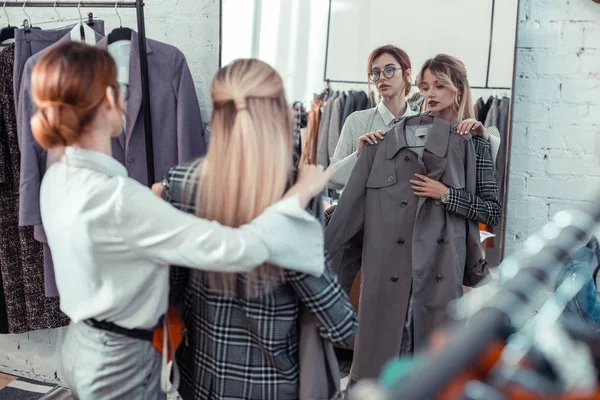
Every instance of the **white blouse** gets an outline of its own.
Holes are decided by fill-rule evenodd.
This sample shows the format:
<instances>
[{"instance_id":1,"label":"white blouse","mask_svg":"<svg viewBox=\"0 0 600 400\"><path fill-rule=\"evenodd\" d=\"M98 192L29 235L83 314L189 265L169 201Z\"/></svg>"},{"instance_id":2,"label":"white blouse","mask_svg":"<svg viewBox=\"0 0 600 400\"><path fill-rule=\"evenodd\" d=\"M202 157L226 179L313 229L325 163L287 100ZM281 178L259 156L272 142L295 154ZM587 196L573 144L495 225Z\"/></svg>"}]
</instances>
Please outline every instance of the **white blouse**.
<instances>
[{"instance_id":1,"label":"white blouse","mask_svg":"<svg viewBox=\"0 0 600 400\"><path fill-rule=\"evenodd\" d=\"M125 167L106 154L71 147L67 147L63 158L49 169L44 176L40 193L42 219L52 254L62 311L75 323L90 318L111 322L126 328L153 328L167 309L169 284L169 265L174 264L205 270L235 272L245 272L265 262L319 276L324 271L323 234L320 223L300 206L297 196L276 203L249 224L238 229L234 229L181 212L152 193L147 187L128 177Z\"/></svg>"}]
</instances>

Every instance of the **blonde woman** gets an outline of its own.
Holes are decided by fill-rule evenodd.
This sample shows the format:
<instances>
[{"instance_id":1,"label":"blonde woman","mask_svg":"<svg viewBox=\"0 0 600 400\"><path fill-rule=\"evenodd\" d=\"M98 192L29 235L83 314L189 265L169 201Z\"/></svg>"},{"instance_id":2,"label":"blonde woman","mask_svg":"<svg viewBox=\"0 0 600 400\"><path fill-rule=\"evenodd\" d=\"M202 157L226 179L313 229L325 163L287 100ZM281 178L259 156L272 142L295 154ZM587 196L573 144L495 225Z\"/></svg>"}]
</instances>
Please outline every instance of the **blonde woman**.
<instances>
[{"instance_id":1,"label":"blonde woman","mask_svg":"<svg viewBox=\"0 0 600 400\"><path fill-rule=\"evenodd\" d=\"M474 111L471 92L467 77L467 71L463 63L455 57L441 54L425 62L417 78L417 83L432 115L454 123L468 121L457 127L458 134L464 134L474 129L484 129L480 123L474 119ZM490 172L495 170L490 146L487 141L475 135L472 140L477 156L477 184L478 194L469 194L459 188L448 187L442 183L428 178L420 174L411 182L415 195L422 197L427 197L441 201L448 212L458 214L472 220L476 220L487 225L494 226L498 223L502 214L502 207L499 201L498 187L494 174Z\"/></svg>"},{"instance_id":2,"label":"blonde woman","mask_svg":"<svg viewBox=\"0 0 600 400\"><path fill-rule=\"evenodd\" d=\"M266 263L254 271L242 274L190 271L175 268L172 278L173 298L182 298L182 314L190 334L188 342L178 350L176 358L182 374L181 395L186 399L239 399L282 400L299 398L299 318L301 307L308 309L316 318L321 337L328 341L346 345L352 342L357 328L356 316L348 299L328 265L323 276L318 278L284 269L277 265ZM188 166L177 166L169 172L165 194L167 199L177 207L201 217L234 227L242 225L279 200L292 181L292 130L291 111L285 96L281 78L269 65L257 60L243 59L234 62L219 71L213 81L211 91L214 106L211 140L206 158ZM299 236L297 245L303 248L305 238Z\"/></svg>"}]
</instances>

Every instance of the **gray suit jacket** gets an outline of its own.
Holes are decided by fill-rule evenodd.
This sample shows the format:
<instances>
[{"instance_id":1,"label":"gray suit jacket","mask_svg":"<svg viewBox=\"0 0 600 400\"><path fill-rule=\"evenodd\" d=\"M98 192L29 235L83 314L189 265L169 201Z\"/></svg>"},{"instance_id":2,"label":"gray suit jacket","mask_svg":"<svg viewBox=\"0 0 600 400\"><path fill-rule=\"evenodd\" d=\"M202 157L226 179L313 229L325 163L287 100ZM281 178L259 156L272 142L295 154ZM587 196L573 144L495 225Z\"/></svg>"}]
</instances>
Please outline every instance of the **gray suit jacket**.
<instances>
[{"instance_id":1,"label":"gray suit jacket","mask_svg":"<svg viewBox=\"0 0 600 400\"><path fill-rule=\"evenodd\" d=\"M205 154L206 150L202 120L191 74L183 53L173 46L147 39L147 54L149 67L150 97L155 165L155 182L161 181L171 166L188 162ZM41 52L30 58L26 63L21 90L21 98L18 109L18 116L21 158L20 208L20 226L41 225L39 207L39 189L44 172L56 157L49 157L34 140L29 121L36 110L31 95L31 75L33 68L44 52ZM141 111L142 98L141 77L139 58L138 35L133 31L131 47L130 78L129 97L127 105L127 131L112 142L113 157L126 166L129 176L144 184L148 184L143 115ZM106 49L108 43L107 38L101 38L97 46ZM67 41L71 39L67 36L60 41Z\"/></svg>"}]
</instances>

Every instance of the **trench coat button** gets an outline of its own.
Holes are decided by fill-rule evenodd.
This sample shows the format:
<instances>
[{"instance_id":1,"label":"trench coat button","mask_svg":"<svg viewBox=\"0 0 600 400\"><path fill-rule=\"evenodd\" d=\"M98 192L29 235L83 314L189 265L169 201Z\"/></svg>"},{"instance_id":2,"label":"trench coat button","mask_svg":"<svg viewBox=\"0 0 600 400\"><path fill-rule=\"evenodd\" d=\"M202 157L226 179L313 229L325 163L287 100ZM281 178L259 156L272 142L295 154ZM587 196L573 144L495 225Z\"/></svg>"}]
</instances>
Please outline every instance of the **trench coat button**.
<instances>
[{"instance_id":1,"label":"trench coat button","mask_svg":"<svg viewBox=\"0 0 600 400\"><path fill-rule=\"evenodd\" d=\"M445 240L443 239L445 238L439 238L437 241L438 244L443 244Z\"/></svg>"},{"instance_id":2,"label":"trench coat button","mask_svg":"<svg viewBox=\"0 0 600 400\"><path fill-rule=\"evenodd\" d=\"M401 203L401 207L406 207L408 205L408 201L404 200L402 200Z\"/></svg>"},{"instance_id":3,"label":"trench coat button","mask_svg":"<svg viewBox=\"0 0 600 400\"><path fill-rule=\"evenodd\" d=\"M404 161L404 162L408 164L409 163L411 163L411 157L409 156L405 156Z\"/></svg>"},{"instance_id":4,"label":"trench coat button","mask_svg":"<svg viewBox=\"0 0 600 400\"><path fill-rule=\"evenodd\" d=\"M395 181L395 177L390 175L390 177L389 175L387 179L388 181L389 182L393 182Z\"/></svg>"},{"instance_id":5,"label":"trench coat button","mask_svg":"<svg viewBox=\"0 0 600 400\"><path fill-rule=\"evenodd\" d=\"M395 283L396 282L398 282L399 278L397 275L395 275L391 277L390 280Z\"/></svg>"},{"instance_id":6,"label":"trench coat button","mask_svg":"<svg viewBox=\"0 0 600 400\"><path fill-rule=\"evenodd\" d=\"M404 238L400 238L397 242L398 244L403 245L405 244L405 240Z\"/></svg>"},{"instance_id":7,"label":"trench coat button","mask_svg":"<svg viewBox=\"0 0 600 400\"><path fill-rule=\"evenodd\" d=\"M129 164L130 163L132 163L136 160L135 159L133 156L129 156L127 160Z\"/></svg>"},{"instance_id":8,"label":"trench coat button","mask_svg":"<svg viewBox=\"0 0 600 400\"><path fill-rule=\"evenodd\" d=\"M442 274L438 274L436 277L436 281L438 282L442 282L444 278Z\"/></svg>"}]
</instances>

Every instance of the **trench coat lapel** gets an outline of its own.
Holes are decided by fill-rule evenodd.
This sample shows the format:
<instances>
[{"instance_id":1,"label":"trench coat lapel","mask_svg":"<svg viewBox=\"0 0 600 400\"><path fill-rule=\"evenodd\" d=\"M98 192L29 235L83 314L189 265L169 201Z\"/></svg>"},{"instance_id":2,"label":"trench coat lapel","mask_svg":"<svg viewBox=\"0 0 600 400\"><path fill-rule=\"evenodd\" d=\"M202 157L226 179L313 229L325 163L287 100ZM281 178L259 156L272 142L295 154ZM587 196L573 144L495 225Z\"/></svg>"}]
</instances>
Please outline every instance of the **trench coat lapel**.
<instances>
[{"instance_id":1,"label":"trench coat lapel","mask_svg":"<svg viewBox=\"0 0 600 400\"><path fill-rule=\"evenodd\" d=\"M448 148L451 129L451 123L439 118L434 118L433 124L428 138L427 139L423 155L423 161L428 177L434 180L439 180L445 171L448 163L446 156Z\"/></svg>"}]
</instances>

